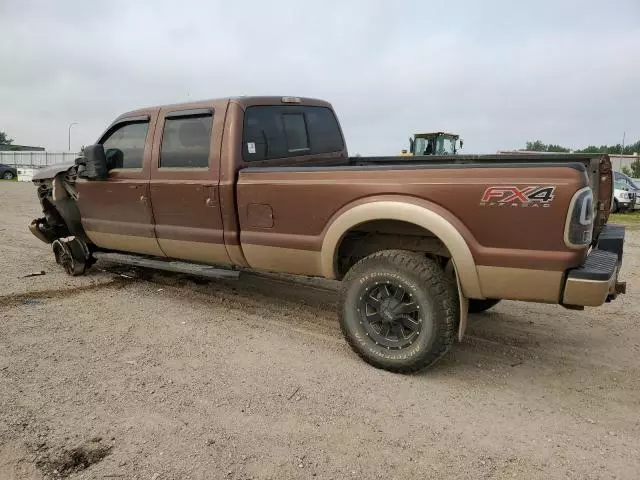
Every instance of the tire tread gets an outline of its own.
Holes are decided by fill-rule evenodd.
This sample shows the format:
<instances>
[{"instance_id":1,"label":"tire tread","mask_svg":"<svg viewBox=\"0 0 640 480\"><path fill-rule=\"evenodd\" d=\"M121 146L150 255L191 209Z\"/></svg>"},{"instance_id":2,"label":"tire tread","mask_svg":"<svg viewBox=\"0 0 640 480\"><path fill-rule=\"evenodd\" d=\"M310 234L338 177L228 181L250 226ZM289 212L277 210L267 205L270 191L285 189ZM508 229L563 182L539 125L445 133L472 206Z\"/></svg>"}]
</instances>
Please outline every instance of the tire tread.
<instances>
[{"instance_id":1,"label":"tire tread","mask_svg":"<svg viewBox=\"0 0 640 480\"><path fill-rule=\"evenodd\" d=\"M419 279L421 284L427 289L429 295L438 306L436 313L438 317L438 335L433 348L427 351L415 362L406 366L390 365L377 358L372 358L358 348L342 320L343 314L340 309L340 324L343 335L352 349L365 361L376 367L398 373L414 373L435 363L447 353L454 343L459 316L459 305L456 294L455 285L446 277L443 269L434 261L419 253L401 250L387 250L377 252L361 260L349 270L342 283L340 295L343 305L351 282L356 279L366 271L375 271L376 265L392 265Z\"/></svg>"}]
</instances>

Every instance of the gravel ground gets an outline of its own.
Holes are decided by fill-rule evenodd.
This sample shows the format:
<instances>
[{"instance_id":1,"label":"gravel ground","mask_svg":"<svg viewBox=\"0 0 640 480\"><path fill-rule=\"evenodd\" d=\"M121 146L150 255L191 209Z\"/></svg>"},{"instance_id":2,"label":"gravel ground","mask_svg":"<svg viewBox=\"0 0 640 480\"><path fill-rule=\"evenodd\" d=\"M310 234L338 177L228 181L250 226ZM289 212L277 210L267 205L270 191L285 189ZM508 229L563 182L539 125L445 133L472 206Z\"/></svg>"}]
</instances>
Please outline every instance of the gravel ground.
<instances>
[{"instance_id":1,"label":"gravel ground","mask_svg":"<svg viewBox=\"0 0 640 480\"><path fill-rule=\"evenodd\" d=\"M0 240L4 248L0 269L0 479L72 478L76 479L135 478L139 479L444 478L637 479L640 468L640 309L637 274L640 261L640 231L628 231L623 277L630 282L628 294L600 308L575 313L557 306L504 302L488 313L471 317L466 339L433 369L407 377L370 368L353 354L342 339L336 319L334 285L321 283L305 284L254 275L243 275L236 281L196 282L184 276L140 272L141 278L127 279L95 268L88 277L68 278L54 262L48 246L31 237L25 225L40 212L33 187L27 184L0 182ZM44 276L22 277L44 270Z\"/></svg>"}]
</instances>

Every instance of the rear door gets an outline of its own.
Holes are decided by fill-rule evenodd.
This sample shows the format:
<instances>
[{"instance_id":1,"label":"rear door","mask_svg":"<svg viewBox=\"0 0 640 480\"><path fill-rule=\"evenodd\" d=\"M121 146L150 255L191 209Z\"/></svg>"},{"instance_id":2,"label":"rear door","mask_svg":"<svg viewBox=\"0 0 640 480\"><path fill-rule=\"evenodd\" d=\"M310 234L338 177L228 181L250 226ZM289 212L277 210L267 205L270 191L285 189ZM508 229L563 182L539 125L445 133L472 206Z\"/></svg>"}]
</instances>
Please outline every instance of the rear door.
<instances>
[{"instance_id":1,"label":"rear door","mask_svg":"<svg viewBox=\"0 0 640 480\"><path fill-rule=\"evenodd\" d=\"M268 176L258 179L241 170L237 186L237 203L241 244L245 258L252 268L308 275L322 274L319 268L319 247L316 242L325 224L316 210L321 208L307 190L310 180L303 177L296 177L293 181L281 178L271 183ZM284 161L293 165L301 160L317 158L319 162L331 158L340 158L344 151L344 141L336 118L332 110L324 106L302 105L260 105L247 107L244 116L242 156L247 165L256 162L264 166L272 162L282 165Z\"/></svg>"},{"instance_id":2,"label":"rear door","mask_svg":"<svg viewBox=\"0 0 640 480\"><path fill-rule=\"evenodd\" d=\"M219 197L220 150L225 111L216 112L212 105L204 108L178 109L169 107L161 110L155 135L150 185L150 191L154 217L156 237L162 250L168 257L217 265L231 265L224 243L222 218Z\"/></svg>"},{"instance_id":3,"label":"rear door","mask_svg":"<svg viewBox=\"0 0 640 480\"><path fill-rule=\"evenodd\" d=\"M82 224L90 240L101 248L162 256L162 252L155 237L152 212L149 200L149 178L153 131L156 123L157 111L150 115L146 115L119 119L107 131L98 142L103 145L107 156L115 167L109 171L109 177L103 181L78 179L76 186L79 194L78 205L81 214Z\"/></svg>"}]
</instances>

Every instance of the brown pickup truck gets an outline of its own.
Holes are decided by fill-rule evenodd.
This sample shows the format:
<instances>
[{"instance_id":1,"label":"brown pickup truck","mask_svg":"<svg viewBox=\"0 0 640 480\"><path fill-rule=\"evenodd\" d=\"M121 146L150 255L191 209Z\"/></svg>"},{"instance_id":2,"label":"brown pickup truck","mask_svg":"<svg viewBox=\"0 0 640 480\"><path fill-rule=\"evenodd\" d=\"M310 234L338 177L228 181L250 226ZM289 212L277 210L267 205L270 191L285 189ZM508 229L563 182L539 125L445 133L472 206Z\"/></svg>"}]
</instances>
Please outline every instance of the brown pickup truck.
<instances>
[{"instance_id":1,"label":"brown pickup truck","mask_svg":"<svg viewBox=\"0 0 640 480\"><path fill-rule=\"evenodd\" d=\"M598 306L624 292L626 284L618 282L625 228L607 223L612 200L612 169L607 155L529 155L349 157L339 123L329 102L297 97L240 97L141 109L121 115L74 163L44 170L34 176L45 217L34 220L29 227L38 238L52 244L56 259L73 275L81 274L104 252L121 252L169 264L168 259L233 268L262 270L343 280L338 312L341 328L349 344L363 359L377 367L399 372L412 372L436 362L464 332L468 312L482 312L504 299L551 303L574 309Z\"/></svg>"}]
</instances>

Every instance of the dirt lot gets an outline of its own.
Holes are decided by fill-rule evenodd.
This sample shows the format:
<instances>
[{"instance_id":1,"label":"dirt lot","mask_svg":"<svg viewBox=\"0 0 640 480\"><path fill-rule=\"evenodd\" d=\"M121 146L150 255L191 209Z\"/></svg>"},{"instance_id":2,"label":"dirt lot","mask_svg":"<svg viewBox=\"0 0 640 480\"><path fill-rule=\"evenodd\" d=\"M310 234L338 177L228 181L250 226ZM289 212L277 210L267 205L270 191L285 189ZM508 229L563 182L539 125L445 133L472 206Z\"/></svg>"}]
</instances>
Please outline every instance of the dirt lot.
<instances>
[{"instance_id":1,"label":"dirt lot","mask_svg":"<svg viewBox=\"0 0 640 480\"><path fill-rule=\"evenodd\" d=\"M334 308L335 295L332 284L316 287L244 274L238 281L195 282L184 277L164 275L130 279L95 269L86 278L68 278L54 262L48 247L30 235L25 226L39 211L32 185L0 182L0 421L0 479L79 478L199 479L376 478L620 478L637 479L640 465L640 231L628 231L624 277L630 283L629 294L601 308L575 312L556 306L503 302L490 313L471 317L467 336L437 367L413 376L396 375L371 368L356 357L341 338ZM43 269L46 275L22 278Z\"/></svg>"}]
</instances>

